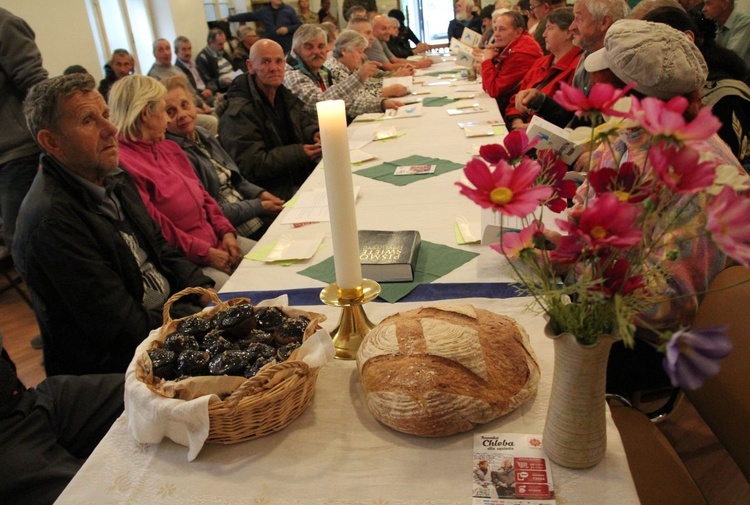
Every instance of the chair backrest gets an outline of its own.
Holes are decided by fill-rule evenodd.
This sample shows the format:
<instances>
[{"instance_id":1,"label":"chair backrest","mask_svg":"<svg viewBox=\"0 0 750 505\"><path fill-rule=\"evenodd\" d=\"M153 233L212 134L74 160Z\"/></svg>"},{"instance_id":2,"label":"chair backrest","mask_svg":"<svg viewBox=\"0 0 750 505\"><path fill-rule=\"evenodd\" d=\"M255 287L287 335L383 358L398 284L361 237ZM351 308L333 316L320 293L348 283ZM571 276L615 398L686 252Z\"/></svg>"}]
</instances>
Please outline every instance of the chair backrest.
<instances>
[{"instance_id":1,"label":"chair backrest","mask_svg":"<svg viewBox=\"0 0 750 505\"><path fill-rule=\"evenodd\" d=\"M750 268L736 266L725 269L711 283L710 290L701 303L693 325L696 328L727 324L728 332L733 344L733 349L729 356L722 361L720 372L695 391L684 392L717 437L734 459L747 479L750 480L750 433L747 428L750 424L750 396L748 389L750 382Z\"/></svg>"}]
</instances>

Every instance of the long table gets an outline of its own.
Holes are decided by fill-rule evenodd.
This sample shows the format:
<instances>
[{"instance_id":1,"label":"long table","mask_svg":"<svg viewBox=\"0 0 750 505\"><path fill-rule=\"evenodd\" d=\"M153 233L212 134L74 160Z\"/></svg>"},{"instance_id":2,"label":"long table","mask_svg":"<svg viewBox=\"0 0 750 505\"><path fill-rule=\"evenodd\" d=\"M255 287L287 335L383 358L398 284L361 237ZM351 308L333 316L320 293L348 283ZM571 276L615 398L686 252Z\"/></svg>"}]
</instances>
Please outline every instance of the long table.
<instances>
[{"instance_id":1,"label":"long table","mask_svg":"<svg viewBox=\"0 0 750 505\"><path fill-rule=\"evenodd\" d=\"M315 397L303 415L282 431L260 439L231 446L206 445L195 461L187 463L187 449L168 440L156 445L138 445L127 431L123 414L57 502L61 504L104 503L345 505L442 505L471 503L472 441L475 433L542 433L549 398L554 361L552 344L543 334L544 318L526 310L530 299L490 296L479 293L510 281L509 268L498 254L483 246L460 246L480 253L478 257L435 282L432 297L453 303L467 303L515 318L528 332L543 375L536 395L517 410L471 432L438 439L426 439L398 433L378 423L366 408L354 361L335 361L320 370ZM354 184L362 188L356 212L360 229L419 229L424 240L457 247L452 223L458 215L477 221L480 209L459 193L454 183L463 177L460 170L401 187L355 175ZM444 107L424 108L422 117L371 123L352 123L349 138L361 138L378 128L394 127L405 134L397 139L369 144L362 149L379 157L353 170L415 154L439 157L462 163L469 159L476 143L499 142L500 138L466 139L456 123L500 119L495 102L476 88L477 96L471 100L487 108L488 112L450 118L444 109L462 105L461 101ZM589 470L572 470L552 465L557 504L610 503L639 503L619 435L610 417L607 421L608 446L604 460ZM296 228L281 224L279 218L259 244L266 245L285 235L294 238L323 232L326 236L322 247L311 260L286 267L245 260L223 288L223 299L247 292L258 302L257 295L286 290L317 292L326 284L296 273L332 255L328 222ZM394 304L375 302L366 305L367 315L376 322L393 313L425 305L428 301L404 301ZM330 330L337 321L339 310L308 300L300 308L325 313L329 319L323 326ZM301 190L324 188L324 172L319 166ZM453 285L476 286L473 297L451 295ZM434 96L452 92L451 86L428 87ZM456 85L462 88L467 84L457 80Z\"/></svg>"}]
</instances>

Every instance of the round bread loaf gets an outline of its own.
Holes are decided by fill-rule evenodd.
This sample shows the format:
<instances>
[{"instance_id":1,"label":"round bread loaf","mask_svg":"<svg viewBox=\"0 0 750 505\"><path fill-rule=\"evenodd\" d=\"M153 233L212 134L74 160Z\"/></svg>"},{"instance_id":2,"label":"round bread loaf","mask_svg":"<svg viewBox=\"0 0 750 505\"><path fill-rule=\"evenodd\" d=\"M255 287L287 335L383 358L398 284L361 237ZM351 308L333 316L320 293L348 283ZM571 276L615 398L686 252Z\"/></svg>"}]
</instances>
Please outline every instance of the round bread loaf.
<instances>
[{"instance_id":1,"label":"round bread loaf","mask_svg":"<svg viewBox=\"0 0 750 505\"><path fill-rule=\"evenodd\" d=\"M513 319L467 305L437 305L395 314L385 319L371 331L364 340L357 355L357 364L368 407L380 422L398 431L426 437L439 437L467 431L514 410L536 392L540 373L526 333Z\"/></svg>"}]
</instances>

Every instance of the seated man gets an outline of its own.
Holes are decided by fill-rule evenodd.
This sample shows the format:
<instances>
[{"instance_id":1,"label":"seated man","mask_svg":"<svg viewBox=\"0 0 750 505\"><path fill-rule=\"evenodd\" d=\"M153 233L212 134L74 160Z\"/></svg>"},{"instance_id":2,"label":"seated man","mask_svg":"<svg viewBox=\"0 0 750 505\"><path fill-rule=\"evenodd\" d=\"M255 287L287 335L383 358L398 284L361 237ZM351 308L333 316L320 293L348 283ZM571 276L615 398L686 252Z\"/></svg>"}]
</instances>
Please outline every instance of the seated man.
<instances>
[{"instance_id":1,"label":"seated man","mask_svg":"<svg viewBox=\"0 0 750 505\"><path fill-rule=\"evenodd\" d=\"M392 26L388 17L378 15L372 21L373 33L375 38L372 42L370 49L366 52L368 59L373 60L381 64L382 68L387 71L395 71L402 67L425 68L430 66L433 62L428 58L422 58L417 61L409 61L405 59L394 56L386 44L392 36Z\"/></svg>"},{"instance_id":2,"label":"seated man","mask_svg":"<svg viewBox=\"0 0 750 505\"><path fill-rule=\"evenodd\" d=\"M18 378L15 366L3 347L2 338L0 333L0 460L6 462L0 475L0 502L15 505L50 503L55 501L123 410L124 378L122 374L75 376L56 376L47 378L35 388L27 389Z\"/></svg>"},{"instance_id":3,"label":"seated man","mask_svg":"<svg viewBox=\"0 0 750 505\"><path fill-rule=\"evenodd\" d=\"M231 56L227 54L224 48L226 41L226 36L222 30L218 28L214 28L209 31L207 38L207 45L199 54L196 59L196 64L207 86L220 92L226 91L232 83L232 77L233 69L231 63Z\"/></svg>"},{"instance_id":4,"label":"seated man","mask_svg":"<svg viewBox=\"0 0 750 505\"><path fill-rule=\"evenodd\" d=\"M485 92L492 97L496 99L500 110L504 111L508 105L510 97L517 91L525 74L537 59L543 56L540 46L527 31L525 21L522 15L516 12L510 11L497 16L494 21L495 47L486 47L483 51L484 60L481 64L482 85Z\"/></svg>"},{"instance_id":5,"label":"seated man","mask_svg":"<svg viewBox=\"0 0 750 505\"><path fill-rule=\"evenodd\" d=\"M154 40L153 47L153 54L156 61L155 62L150 69L147 75L156 79L161 80L177 75L181 75L182 71L172 64L172 53L171 46L168 40L161 38Z\"/></svg>"},{"instance_id":6,"label":"seated man","mask_svg":"<svg viewBox=\"0 0 750 505\"><path fill-rule=\"evenodd\" d=\"M194 60L192 60L192 46L190 40L184 36L178 36L174 42L174 49L176 57L175 66L184 73L193 88L204 102L212 106L218 89L215 82L203 76Z\"/></svg>"},{"instance_id":7,"label":"seated man","mask_svg":"<svg viewBox=\"0 0 750 505\"><path fill-rule=\"evenodd\" d=\"M295 32L292 45L292 51L287 58L287 64L284 81L284 85L302 101L305 112L315 118L316 113L316 103L325 100L346 100L348 114L353 99L358 94L365 94L364 83L378 71L377 65L373 62L362 65L360 59L357 72L351 73L347 71L344 75L338 74L339 78L335 80L329 69L325 66L327 51L327 38L325 32L317 25L305 24ZM381 111L381 102L377 100L377 109L369 112ZM363 40L363 36L356 34Z\"/></svg>"},{"instance_id":8,"label":"seated man","mask_svg":"<svg viewBox=\"0 0 750 505\"><path fill-rule=\"evenodd\" d=\"M254 28L243 25L238 28L237 33L237 38L239 42L234 50L232 54L232 65L235 70L247 71L246 62L249 56L250 49L254 43L258 41L259 38Z\"/></svg>"},{"instance_id":9,"label":"seated man","mask_svg":"<svg viewBox=\"0 0 750 505\"><path fill-rule=\"evenodd\" d=\"M351 7L343 10L344 14L344 18L348 23L351 19L359 17L367 18L367 12L368 12L367 8L361 5L354 5Z\"/></svg>"},{"instance_id":10,"label":"seated man","mask_svg":"<svg viewBox=\"0 0 750 505\"><path fill-rule=\"evenodd\" d=\"M547 54L546 42L544 37L544 33L546 29L547 16L556 9L564 8L566 4L565 0L535 0L530 3L530 8L534 13L539 22L533 31L529 30L529 32L533 34L534 38L540 46L545 54Z\"/></svg>"},{"instance_id":11,"label":"seated man","mask_svg":"<svg viewBox=\"0 0 750 505\"><path fill-rule=\"evenodd\" d=\"M705 0L703 8L703 12L706 18L714 20L718 26L716 41L718 44L731 50L738 54L746 63L750 61L750 15L737 9L735 0Z\"/></svg>"},{"instance_id":12,"label":"seated man","mask_svg":"<svg viewBox=\"0 0 750 505\"><path fill-rule=\"evenodd\" d=\"M368 12L377 12L377 4L376 0L344 0L342 8L345 20L348 22L351 18L359 16L364 17L368 17Z\"/></svg>"},{"instance_id":13,"label":"seated man","mask_svg":"<svg viewBox=\"0 0 750 505\"><path fill-rule=\"evenodd\" d=\"M471 0L458 0L454 5L455 19L450 21L447 34L449 39L454 38L460 40L462 36L464 28L468 28L480 34L482 33L482 22L480 16L472 11L475 3Z\"/></svg>"},{"instance_id":14,"label":"seated man","mask_svg":"<svg viewBox=\"0 0 750 505\"><path fill-rule=\"evenodd\" d=\"M124 77L133 73L134 69L134 59L126 49L115 49L109 62L104 67L104 73L105 77L100 81L98 90L106 100L108 96L109 90L116 81Z\"/></svg>"},{"instance_id":15,"label":"seated man","mask_svg":"<svg viewBox=\"0 0 750 505\"><path fill-rule=\"evenodd\" d=\"M227 106L221 117L219 125L219 137L223 146L235 162L246 179L270 192L283 200L289 200L296 192L312 171L322 155L317 120L303 112L303 103L283 86L284 73L286 64L283 51L279 44L268 39L262 39L252 46L247 64L248 74L237 78L226 94Z\"/></svg>"},{"instance_id":16,"label":"seated man","mask_svg":"<svg viewBox=\"0 0 750 505\"><path fill-rule=\"evenodd\" d=\"M498 498L515 497L515 476L512 458L504 458L502 462L502 466L496 470L491 472L491 481L497 492Z\"/></svg>"},{"instance_id":17,"label":"seated man","mask_svg":"<svg viewBox=\"0 0 750 505\"><path fill-rule=\"evenodd\" d=\"M192 286L213 287L213 281L166 243L160 229L149 216L131 177L119 168L117 130L108 119L109 110L101 95L96 91L93 78L82 73L42 81L31 90L25 104L26 121L32 134L45 152L41 159L42 166L21 208L13 251L17 266L32 291L35 312L44 342L44 360L47 375L124 372L137 346L151 330L161 325L163 304L173 293ZM175 315L184 316L199 310L198 301L187 298L175 307Z\"/></svg>"},{"instance_id":18,"label":"seated man","mask_svg":"<svg viewBox=\"0 0 750 505\"><path fill-rule=\"evenodd\" d=\"M385 87L382 86L382 78L391 75L402 76L413 75L413 67L409 66L403 66L394 73L378 72L373 79L368 80L366 86L373 96L381 96L385 98L394 97L398 97L406 95L408 91L406 87L398 84ZM371 48L375 38L371 22L367 18L361 17L352 17L349 21L347 28L359 32L368 42L365 52Z\"/></svg>"},{"instance_id":19,"label":"seated man","mask_svg":"<svg viewBox=\"0 0 750 505\"><path fill-rule=\"evenodd\" d=\"M389 20L392 25L392 36L387 44L392 53L396 56L404 58L430 50L430 46L420 41L410 28L405 25L405 17L403 12L398 9L393 9L388 12ZM415 44L414 48L411 47L410 42Z\"/></svg>"}]
</instances>

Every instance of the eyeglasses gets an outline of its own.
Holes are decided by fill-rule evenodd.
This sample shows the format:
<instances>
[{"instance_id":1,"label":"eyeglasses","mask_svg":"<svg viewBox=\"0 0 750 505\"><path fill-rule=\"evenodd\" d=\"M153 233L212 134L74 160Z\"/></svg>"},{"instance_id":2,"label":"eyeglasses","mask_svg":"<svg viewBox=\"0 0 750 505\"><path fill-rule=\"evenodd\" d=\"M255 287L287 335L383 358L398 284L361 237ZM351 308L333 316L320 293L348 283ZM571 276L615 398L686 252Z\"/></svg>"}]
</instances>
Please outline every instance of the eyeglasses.
<instances>
[{"instance_id":1,"label":"eyeglasses","mask_svg":"<svg viewBox=\"0 0 750 505\"><path fill-rule=\"evenodd\" d=\"M545 4L530 5L530 10L531 12Z\"/></svg>"}]
</instances>

